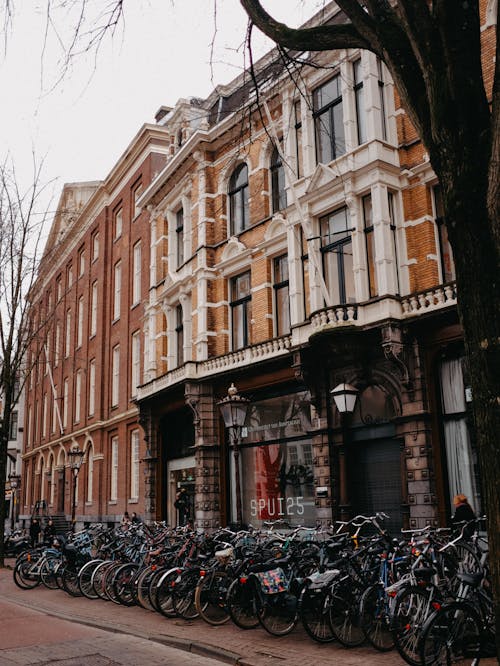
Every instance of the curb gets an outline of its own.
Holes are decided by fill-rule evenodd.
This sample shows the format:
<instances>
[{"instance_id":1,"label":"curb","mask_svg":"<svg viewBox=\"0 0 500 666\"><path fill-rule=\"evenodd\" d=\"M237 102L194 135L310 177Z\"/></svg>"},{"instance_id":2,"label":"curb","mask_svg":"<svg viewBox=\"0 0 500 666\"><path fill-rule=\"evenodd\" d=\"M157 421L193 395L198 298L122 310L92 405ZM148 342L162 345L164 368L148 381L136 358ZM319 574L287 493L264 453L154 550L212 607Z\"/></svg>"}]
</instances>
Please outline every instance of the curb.
<instances>
[{"instance_id":1,"label":"curb","mask_svg":"<svg viewBox=\"0 0 500 666\"><path fill-rule=\"evenodd\" d=\"M54 617L74 623L113 633L133 636L180 650L201 656L214 659L233 666L259 666L256 663L237 653L215 646L201 642L160 634L150 634L136 630L136 631L106 622L100 622L76 616L69 616L63 612L54 611L37 604L23 602L16 598L4 594L3 599L12 603L34 610L45 613L48 617Z\"/></svg>"}]
</instances>

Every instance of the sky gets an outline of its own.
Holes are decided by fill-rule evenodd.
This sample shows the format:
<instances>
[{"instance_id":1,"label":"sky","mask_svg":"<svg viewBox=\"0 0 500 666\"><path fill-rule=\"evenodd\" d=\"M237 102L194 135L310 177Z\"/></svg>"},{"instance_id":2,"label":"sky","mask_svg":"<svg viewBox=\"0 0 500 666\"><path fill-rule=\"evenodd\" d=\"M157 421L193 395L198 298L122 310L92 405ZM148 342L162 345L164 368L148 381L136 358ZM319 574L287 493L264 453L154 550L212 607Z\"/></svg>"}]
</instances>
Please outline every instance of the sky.
<instances>
[{"instance_id":1,"label":"sky","mask_svg":"<svg viewBox=\"0 0 500 666\"><path fill-rule=\"evenodd\" d=\"M225 84L240 73L246 62L244 43L247 18L238 0L124 0L124 19L112 35L108 32L97 50L84 51L90 29L102 24L101 14L114 0L89 0L88 21L81 31L85 34L67 68L64 64L81 0L72 0L74 10L58 7L64 0L13 0L14 14L0 51L0 89L3 95L0 110L0 155L3 161L8 154L15 165L18 179L26 186L32 179L32 152L38 162L44 160L42 179L52 193L51 207L55 209L62 186L67 182L104 179L144 122L154 122L155 113L161 105L173 106L179 98L192 96L207 97L216 84ZM267 0L262 4L277 18L297 27L324 4L324 0ZM273 45L261 36L255 35L254 57L264 54ZM52 3L52 13L47 23L47 1Z\"/></svg>"}]
</instances>

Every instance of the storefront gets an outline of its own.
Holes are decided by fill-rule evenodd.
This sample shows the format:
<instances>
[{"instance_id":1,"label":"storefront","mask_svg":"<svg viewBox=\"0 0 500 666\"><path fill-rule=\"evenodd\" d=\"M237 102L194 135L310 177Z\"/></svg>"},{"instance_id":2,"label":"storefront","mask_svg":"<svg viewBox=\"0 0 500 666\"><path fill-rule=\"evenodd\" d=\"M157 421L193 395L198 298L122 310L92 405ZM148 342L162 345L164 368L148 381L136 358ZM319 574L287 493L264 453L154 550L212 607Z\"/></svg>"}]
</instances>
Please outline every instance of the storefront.
<instances>
[{"instance_id":1,"label":"storefront","mask_svg":"<svg viewBox=\"0 0 500 666\"><path fill-rule=\"evenodd\" d=\"M284 519L291 525L315 525L314 478L311 433L311 409L309 392L303 390L299 392L252 401L247 413L246 423L242 430L240 448L242 511L243 522L259 527L266 521ZM235 490L233 482L231 487L232 499L232 519L235 520ZM231 478L234 479L234 461L231 457Z\"/></svg>"}]
</instances>

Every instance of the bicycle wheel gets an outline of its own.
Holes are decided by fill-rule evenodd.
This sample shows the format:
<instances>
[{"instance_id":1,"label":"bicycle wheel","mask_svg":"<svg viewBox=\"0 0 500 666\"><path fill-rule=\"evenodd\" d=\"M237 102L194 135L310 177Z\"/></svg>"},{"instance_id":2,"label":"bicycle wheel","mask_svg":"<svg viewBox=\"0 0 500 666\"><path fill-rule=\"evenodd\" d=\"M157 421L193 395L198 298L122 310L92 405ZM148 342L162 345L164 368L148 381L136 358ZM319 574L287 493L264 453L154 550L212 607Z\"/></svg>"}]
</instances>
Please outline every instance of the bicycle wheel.
<instances>
[{"instance_id":1,"label":"bicycle wheel","mask_svg":"<svg viewBox=\"0 0 500 666\"><path fill-rule=\"evenodd\" d=\"M109 598L105 591L105 578L106 572L114 565L114 561L104 561L97 565L92 575L91 581L93 590L97 597L107 601Z\"/></svg>"},{"instance_id":2,"label":"bicycle wheel","mask_svg":"<svg viewBox=\"0 0 500 666\"><path fill-rule=\"evenodd\" d=\"M97 599L98 597L92 586L92 576L97 566L103 562L103 560L97 559L86 563L80 570L78 578L79 582L79 587L82 595L90 599Z\"/></svg>"},{"instance_id":3,"label":"bicycle wheel","mask_svg":"<svg viewBox=\"0 0 500 666\"><path fill-rule=\"evenodd\" d=\"M418 648L418 642L423 625L433 608L431 602L430 594L422 588L414 587L403 588L396 598L394 614L392 622L393 636L396 648L403 659L412 666L422 666Z\"/></svg>"},{"instance_id":4,"label":"bicycle wheel","mask_svg":"<svg viewBox=\"0 0 500 666\"><path fill-rule=\"evenodd\" d=\"M288 592L281 592L276 594L265 595L258 616L260 623L265 630L272 635L279 636L283 636L288 634L293 630L297 623L298 619L298 605L296 596Z\"/></svg>"},{"instance_id":5,"label":"bicycle wheel","mask_svg":"<svg viewBox=\"0 0 500 666\"><path fill-rule=\"evenodd\" d=\"M66 567L62 574L62 582L63 588L70 596L77 597L82 596L78 584L78 571L72 568Z\"/></svg>"},{"instance_id":6,"label":"bicycle wheel","mask_svg":"<svg viewBox=\"0 0 500 666\"><path fill-rule=\"evenodd\" d=\"M199 580L195 592L195 606L200 616L208 623L215 626L225 624L230 618L226 602L227 593L231 580L228 574L223 571L213 571L207 573L204 577Z\"/></svg>"},{"instance_id":7,"label":"bicycle wheel","mask_svg":"<svg viewBox=\"0 0 500 666\"><path fill-rule=\"evenodd\" d=\"M156 610L166 617L172 618L177 616L174 606L173 597L175 585L180 577L180 572L178 568L167 572L164 572L156 584L156 591L154 592L155 606Z\"/></svg>"},{"instance_id":8,"label":"bicycle wheel","mask_svg":"<svg viewBox=\"0 0 500 666\"><path fill-rule=\"evenodd\" d=\"M246 579L237 578L231 584L228 589L227 600L228 610L232 621L241 629L251 629L259 626L259 619L257 613L257 603L255 597L255 590L253 581Z\"/></svg>"},{"instance_id":9,"label":"bicycle wheel","mask_svg":"<svg viewBox=\"0 0 500 666\"><path fill-rule=\"evenodd\" d=\"M115 575L117 571L123 564L119 562L114 561L111 566L107 568L103 578L103 592L107 599L118 605L120 603L116 594L113 583Z\"/></svg>"},{"instance_id":10,"label":"bicycle wheel","mask_svg":"<svg viewBox=\"0 0 500 666\"><path fill-rule=\"evenodd\" d=\"M112 584L114 593L119 603L125 606L130 606L135 605L135 600L133 592L133 580L135 575L140 568L140 565L136 563L127 563L119 567L116 571L113 577Z\"/></svg>"},{"instance_id":11,"label":"bicycle wheel","mask_svg":"<svg viewBox=\"0 0 500 666\"><path fill-rule=\"evenodd\" d=\"M330 613L329 613L332 633L339 642L346 647L355 647L361 645L365 639L364 633L360 625L359 608L359 600L355 599L348 590L335 589L329 598Z\"/></svg>"},{"instance_id":12,"label":"bicycle wheel","mask_svg":"<svg viewBox=\"0 0 500 666\"><path fill-rule=\"evenodd\" d=\"M321 643L326 643L334 641L335 637L331 628L330 617L329 594L329 588L311 589L307 587L303 589L299 602L299 617L304 628L310 637L314 640Z\"/></svg>"},{"instance_id":13,"label":"bicycle wheel","mask_svg":"<svg viewBox=\"0 0 500 666\"><path fill-rule=\"evenodd\" d=\"M176 580L172 596L173 608L177 615L185 619L195 619L198 615L194 599L196 587L200 577L198 570L185 570L180 575L180 580Z\"/></svg>"},{"instance_id":14,"label":"bicycle wheel","mask_svg":"<svg viewBox=\"0 0 500 666\"><path fill-rule=\"evenodd\" d=\"M462 666L478 663L481 650L481 621L479 616L471 606L465 603L453 602L442 607L431 615L426 622L422 630L419 642L419 654L421 663L426 666L437 665L443 665L447 666L451 664Z\"/></svg>"},{"instance_id":15,"label":"bicycle wheel","mask_svg":"<svg viewBox=\"0 0 500 666\"><path fill-rule=\"evenodd\" d=\"M138 605L147 610L154 611L155 609L151 602L149 592L150 584L157 571L156 565L150 565L150 566L142 570L135 580L134 582L135 588L135 595Z\"/></svg>"},{"instance_id":16,"label":"bicycle wheel","mask_svg":"<svg viewBox=\"0 0 500 666\"><path fill-rule=\"evenodd\" d=\"M22 589L32 589L40 584L41 580L38 567L36 562L29 561L28 559L22 559L14 566L13 577L14 581L17 586Z\"/></svg>"},{"instance_id":17,"label":"bicycle wheel","mask_svg":"<svg viewBox=\"0 0 500 666\"><path fill-rule=\"evenodd\" d=\"M41 582L49 589L58 589L58 582L57 578L58 574L58 570L62 565L62 560L58 557L47 557L43 562L41 566L40 572Z\"/></svg>"},{"instance_id":18,"label":"bicycle wheel","mask_svg":"<svg viewBox=\"0 0 500 666\"><path fill-rule=\"evenodd\" d=\"M360 624L365 636L371 645L380 651L391 651L394 647L394 640L391 629L390 622L390 617L389 600L382 585L376 584L366 589L361 598L360 605Z\"/></svg>"}]
</instances>

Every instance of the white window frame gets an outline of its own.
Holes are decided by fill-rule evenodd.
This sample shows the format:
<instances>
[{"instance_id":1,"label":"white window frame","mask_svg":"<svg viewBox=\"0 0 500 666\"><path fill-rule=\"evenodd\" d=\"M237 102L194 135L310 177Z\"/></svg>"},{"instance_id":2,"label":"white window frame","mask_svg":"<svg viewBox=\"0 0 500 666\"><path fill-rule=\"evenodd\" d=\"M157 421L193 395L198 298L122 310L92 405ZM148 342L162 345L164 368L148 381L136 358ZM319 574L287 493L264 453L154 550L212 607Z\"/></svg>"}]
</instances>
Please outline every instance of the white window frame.
<instances>
[{"instance_id":1,"label":"white window frame","mask_svg":"<svg viewBox=\"0 0 500 666\"><path fill-rule=\"evenodd\" d=\"M93 482L94 462L93 447L89 446L87 453L87 503L91 504L93 500Z\"/></svg>"},{"instance_id":2,"label":"white window frame","mask_svg":"<svg viewBox=\"0 0 500 666\"><path fill-rule=\"evenodd\" d=\"M42 437L46 437L47 432L47 428L48 406L48 401L47 394L45 391L43 398L43 407L42 428Z\"/></svg>"},{"instance_id":3,"label":"white window frame","mask_svg":"<svg viewBox=\"0 0 500 666\"><path fill-rule=\"evenodd\" d=\"M137 389L141 382L140 365L141 355L140 357L141 349L140 331L137 331L132 334L131 345L131 396L133 397L137 396Z\"/></svg>"},{"instance_id":4,"label":"white window frame","mask_svg":"<svg viewBox=\"0 0 500 666\"><path fill-rule=\"evenodd\" d=\"M97 312L98 290L98 285L97 280L92 283L91 302L91 309L90 332L90 336L92 337L96 335L97 329Z\"/></svg>"},{"instance_id":5,"label":"white window frame","mask_svg":"<svg viewBox=\"0 0 500 666\"><path fill-rule=\"evenodd\" d=\"M75 385L75 390L74 413L74 422L77 423L80 421L81 415L82 386L82 370L80 369L76 372Z\"/></svg>"},{"instance_id":6,"label":"white window frame","mask_svg":"<svg viewBox=\"0 0 500 666\"><path fill-rule=\"evenodd\" d=\"M71 343L71 309L68 309L66 313L66 320L65 343L65 349L64 354L65 358L69 358Z\"/></svg>"},{"instance_id":7,"label":"white window frame","mask_svg":"<svg viewBox=\"0 0 500 666\"><path fill-rule=\"evenodd\" d=\"M118 498L118 474L119 452L119 442L117 436L113 436L111 440L111 453L110 460L111 458L110 477L110 501L116 502Z\"/></svg>"},{"instance_id":8,"label":"white window frame","mask_svg":"<svg viewBox=\"0 0 500 666\"><path fill-rule=\"evenodd\" d=\"M114 238L115 240L121 237L123 230L123 210L124 209L120 208L115 211L113 221L114 225Z\"/></svg>"},{"instance_id":9,"label":"white window frame","mask_svg":"<svg viewBox=\"0 0 500 666\"><path fill-rule=\"evenodd\" d=\"M135 305L139 303L141 298L141 254L142 256L141 242L139 241L134 244L133 249L133 275L132 298L132 305Z\"/></svg>"},{"instance_id":10,"label":"white window frame","mask_svg":"<svg viewBox=\"0 0 500 666\"><path fill-rule=\"evenodd\" d=\"M99 255L99 232L95 232L92 239L92 261L96 261L98 259Z\"/></svg>"},{"instance_id":11,"label":"white window frame","mask_svg":"<svg viewBox=\"0 0 500 666\"><path fill-rule=\"evenodd\" d=\"M61 336L61 325L59 321L56 324L55 338L54 361L54 367L58 366L60 354Z\"/></svg>"},{"instance_id":12,"label":"white window frame","mask_svg":"<svg viewBox=\"0 0 500 666\"><path fill-rule=\"evenodd\" d=\"M122 268L122 264L119 260L114 267L114 274L113 307L113 321L120 319L121 299L121 286Z\"/></svg>"},{"instance_id":13,"label":"white window frame","mask_svg":"<svg viewBox=\"0 0 500 666\"><path fill-rule=\"evenodd\" d=\"M68 378L65 378L63 384L63 427L67 427L68 423L69 397L69 382Z\"/></svg>"},{"instance_id":14,"label":"white window frame","mask_svg":"<svg viewBox=\"0 0 500 666\"><path fill-rule=\"evenodd\" d=\"M89 363L89 406L88 410L89 416L93 416L95 413L95 401L96 379L96 364L95 359L91 359Z\"/></svg>"},{"instance_id":15,"label":"white window frame","mask_svg":"<svg viewBox=\"0 0 500 666\"><path fill-rule=\"evenodd\" d=\"M83 296L80 296L78 302L78 315L77 338L77 348L81 348L83 341L83 337L84 301Z\"/></svg>"},{"instance_id":16,"label":"white window frame","mask_svg":"<svg viewBox=\"0 0 500 666\"><path fill-rule=\"evenodd\" d=\"M112 351L112 383L111 402L111 406L114 407L118 406L119 398L120 372L120 345L116 345Z\"/></svg>"},{"instance_id":17,"label":"white window frame","mask_svg":"<svg viewBox=\"0 0 500 666\"><path fill-rule=\"evenodd\" d=\"M130 499L134 501L138 500L139 496L139 430L137 429L131 431L130 438Z\"/></svg>"},{"instance_id":18,"label":"white window frame","mask_svg":"<svg viewBox=\"0 0 500 666\"><path fill-rule=\"evenodd\" d=\"M85 251L86 250L82 249L79 254L79 268L78 266L79 272L79 277L83 276L83 275L85 271Z\"/></svg>"}]
</instances>

